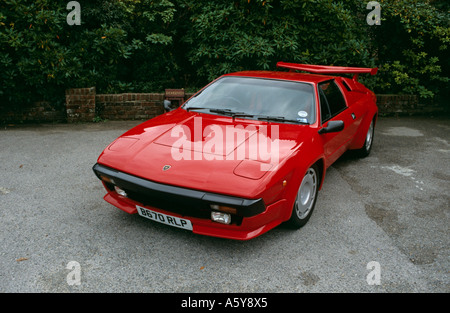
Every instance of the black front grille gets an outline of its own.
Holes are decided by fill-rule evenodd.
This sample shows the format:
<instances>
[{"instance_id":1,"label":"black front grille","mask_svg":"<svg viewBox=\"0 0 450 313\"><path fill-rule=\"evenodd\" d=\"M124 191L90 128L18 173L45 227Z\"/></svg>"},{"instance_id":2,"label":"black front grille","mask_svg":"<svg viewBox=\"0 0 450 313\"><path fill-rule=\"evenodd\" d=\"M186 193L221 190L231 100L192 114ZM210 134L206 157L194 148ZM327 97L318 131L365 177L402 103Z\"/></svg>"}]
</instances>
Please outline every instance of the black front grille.
<instances>
[{"instance_id":1,"label":"black front grille","mask_svg":"<svg viewBox=\"0 0 450 313\"><path fill-rule=\"evenodd\" d=\"M145 206L155 207L166 211L178 214L182 216L186 216L209 219L211 210L208 204L201 200L196 201L191 200L189 201L185 198L167 194L162 194L155 191L142 192L138 192L125 188L124 188L129 198L142 204Z\"/></svg>"},{"instance_id":2,"label":"black front grille","mask_svg":"<svg viewBox=\"0 0 450 313\"><path fill-rule=\"evenodd\" d=\"M125 191L130 199L147 206L178 214L182 216L210 219L211 211L210 204L216 204L230 206L237 209L237 214L232 216L232 222L239 225L242 221L244 217L250 217L265 211L265 205L263 199L248 199L206 192L158 183L151 181L109 168L99 164L95 164L93 169L98 178L106 177L113 180L116 185ZM107 187L112 191L114 186L107 183Z\"/></svg>"}]
</instances>

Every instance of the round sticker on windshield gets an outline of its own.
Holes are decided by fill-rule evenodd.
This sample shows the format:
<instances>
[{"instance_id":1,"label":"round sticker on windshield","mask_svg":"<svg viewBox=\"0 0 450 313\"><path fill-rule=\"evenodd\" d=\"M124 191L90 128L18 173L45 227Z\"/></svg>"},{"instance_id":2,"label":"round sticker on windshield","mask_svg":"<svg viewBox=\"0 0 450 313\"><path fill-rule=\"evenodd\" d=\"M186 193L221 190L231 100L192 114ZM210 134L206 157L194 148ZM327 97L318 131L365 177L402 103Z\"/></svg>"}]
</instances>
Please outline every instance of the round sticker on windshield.
<instances>
[{"instance_id":1,"label":"round sticker on windshield","mask_svg":"<svg viewBox=\"0 0 450 313\"><path fill-rule=\"evenodd\" d=\"M300 117L307 117L308 115L308 113L304 111L299 111L298 114Z\"/></svg>"}]
</instances>

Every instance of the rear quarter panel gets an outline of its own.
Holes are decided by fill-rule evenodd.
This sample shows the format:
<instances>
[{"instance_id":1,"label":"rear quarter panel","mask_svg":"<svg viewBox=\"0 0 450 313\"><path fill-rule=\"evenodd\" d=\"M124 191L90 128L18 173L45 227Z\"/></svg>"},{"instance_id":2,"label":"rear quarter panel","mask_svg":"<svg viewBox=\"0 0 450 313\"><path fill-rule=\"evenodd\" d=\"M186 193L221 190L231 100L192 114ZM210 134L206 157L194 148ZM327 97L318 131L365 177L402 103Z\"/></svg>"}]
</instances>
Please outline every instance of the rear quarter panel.
<instances>
[{"instance_id":1,"label":"rear quarter panel","mask_svg":"<svg viewBox=\"0 0 450 313\"><path fill-rule=\"evenodd\" d=\"M348 149L360 149L364 144L367 132L371 122L375 117L375 121L378 114L378 108L376 104L376 98L375 94L360 83L348 78L342 78L338 80L345 97L350 110L356 117L353 125L352 125L354 137L349 146ZM350 92L344 84L345 83L351 90Z\"/></svg>"}]
</instances>

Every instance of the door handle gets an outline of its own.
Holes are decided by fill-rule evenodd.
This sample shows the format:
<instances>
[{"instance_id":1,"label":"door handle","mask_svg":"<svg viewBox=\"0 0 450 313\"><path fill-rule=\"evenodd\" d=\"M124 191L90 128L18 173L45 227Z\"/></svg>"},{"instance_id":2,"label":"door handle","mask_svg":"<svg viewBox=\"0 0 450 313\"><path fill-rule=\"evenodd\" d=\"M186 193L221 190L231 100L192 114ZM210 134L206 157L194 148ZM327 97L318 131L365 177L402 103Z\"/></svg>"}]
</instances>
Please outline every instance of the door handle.
<instances>
[{"instance_id":1,"label":"door handle","mask_svg":"<svg viewBox=\"0 0 450 313\"><path fill-rule=\"evenodd\" d=\"M356 115L354 113L351 113L351 115L353 119L354 121L356 117Z\"/></svg>"}]
</instances>

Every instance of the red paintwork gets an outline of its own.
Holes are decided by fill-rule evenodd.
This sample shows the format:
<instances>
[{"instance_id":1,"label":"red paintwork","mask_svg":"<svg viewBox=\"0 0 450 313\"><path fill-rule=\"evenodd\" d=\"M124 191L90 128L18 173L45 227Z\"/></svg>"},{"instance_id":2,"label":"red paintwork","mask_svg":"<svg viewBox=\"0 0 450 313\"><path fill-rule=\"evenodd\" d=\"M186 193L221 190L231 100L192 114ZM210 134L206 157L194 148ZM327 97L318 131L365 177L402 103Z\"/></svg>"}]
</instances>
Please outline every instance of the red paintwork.
<instances>
[{"instance_id":1,"label":"red paintwork","mask_svg":"<svg viewBox=\"0 0 450 313\"><path fill-rule=\"evenodd\" d=\"M277 67L287 68L294 70L301 70L306 71L311 73L322 74L338 74L351 73L355 74L370 73L371 75L375 75L379 68L371 68L349 67L327 66L319 65L299 64L282 62L278 62Z\"/></svg>"},{"instance_id":2,"label":"red paintwork","mask_svg":"<svg viewBox=\"0 0 450 313\"><path fill-rule=\"evenodd\" d=\"M320 82L331 79L335 79L345 97L348 108L331 120L344 120L345 126L343 131L335 133L318 134L318 130L326 125L321 125L319 117L313 125L302 125L261 121L202 113L179 108L149 120L128 131L108 146L98 158L98 163L142 178L161 183L210 192L252 199L263 198L267 208L265 212L250 218L245 218L240 226L232 225L224 225L203 219L191 218L194 233L219 237L245 240L253 238L269 230L290 218L297 191L307 169L317 162L322 166L321 187L327 168L348 149L358 149L363 146L368 128L378 111L374 94L357 81L352 79L327 75L306 74L290 72L247 71L229 74L227 76L243 76L307 82L316 86ZM250 125L263 126L278 125L280 159L277 164L273 164L270 171L260 173L259 164L265 160L172 160L171 147L176 139L170 136L171 130L177 125L183 125L194 132L193 127L201 115L202 129L214 125L221 127L228 125L241 125L245 128ZM104 199L115 206L131 214L136 213L136 202L109 191ZM316 88L316 111L321 112ZM349 92L343 85L343 80L355 91ZM161 171L162 167L169 164L173 167L168 171ZM153 210L172 215L178 215L152 207ZM217 155L226 156L226 151L217 151ZM287 185L283 188L283 180L287 180ZM196 139L199 145L199 140L204 142L205 138ZM353 121L352 112L357 117ZM266 136L271 139L269 131ZM237 147L227 147L233 149Z\"/></svg>"}]
</instances>

